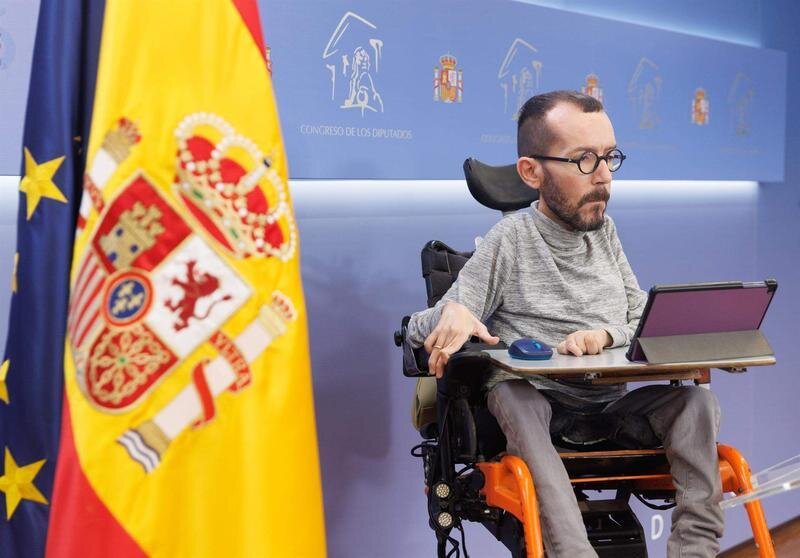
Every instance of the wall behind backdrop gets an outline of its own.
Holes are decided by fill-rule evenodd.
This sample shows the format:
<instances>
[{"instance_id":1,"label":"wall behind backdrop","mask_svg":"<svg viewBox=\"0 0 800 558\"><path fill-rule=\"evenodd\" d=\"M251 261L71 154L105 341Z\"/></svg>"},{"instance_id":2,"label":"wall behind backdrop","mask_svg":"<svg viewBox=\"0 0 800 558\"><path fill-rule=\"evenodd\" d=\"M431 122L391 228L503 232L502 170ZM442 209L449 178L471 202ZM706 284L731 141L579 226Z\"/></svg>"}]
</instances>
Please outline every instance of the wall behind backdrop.
<instances>
[{"instance_id":1,"label":"wall behind backdrop","mask_svg":"<svg viewBox=\"0 0 800 558\"><path fill-rule=\"evenodd\" d=\"M292 180L301 238L304 284L308 303L322 472L330 556L338 558L434 556L434 539L428 528L420 464L407 453L419 438L410 424L410 399L414 383L400 374L400 355L390 339L402 316L426 305L418 252L425 241L436 237L465 250L498 219L497 213L484 209L470 198L461 180ZM785 178L783 183L717 182L707 183L625 181L626 165L615 184L610 208L631 263L644 289L655 283L735 279L756 280L775 276L781 285L763 329L774 347L780 364L737 377L715 372L713 386L724 410L721 440L739 446L756 471L800 452L795 426L800 418L796 389L800 344L796 343L796 316L800 315L800 272L795 259L800 254L800 161L794 156L785 156ZM784 154L800 152L800 46L795 29L800 24L800 8L791 0L710 0L700 5L689 0L541 1L535 3L565 10L558 17L569 18L575 12L788 53L786 88L782 83L761 83L758 90L786 99L785 150L779 145L768 161L784 161ZM5 138L21 125L27 72L8 71L29 65L36 3L0 0L0 135ZM0 290L7 292L15 244L17 177L0 178ZM800 493L778 495L764 502L768 520L773 526L800 513ZM479 526L468 526L468 548L473 556L503 556L500 546ZM723 548L750 537L744 513L739 508L728 513ZM270 29L274 22L288 14L271 12L277 0L261 0L267 42L285 30ZM293 91L275 83L285 128L296 105ZM1 174L15 175L20 146L14 145L0 153ZM359 161L359 149L332 152L345 167ZM651 556L663 557L667 530L650 543ZM726 160L715 163L708 177L731 178ZM0 338L4 339L8 297L0 297ZM432 154L447 151L439 141L422 145ZM351 9L347 2L327 2L343 13ZM648 532L651 524L651 511L640 516ZM777 179L772 170L750 179ZM615 80L603 81L607 91L620 87ZM316 57L321 58L325 45L312 45ZM580 35L580 27L564 30L564 35ZM403 3L379 2L392 11ZM479 150L452 156L484 156ZM322 151L308 149L308 162ZM514 157L514 146L506 144L510 162ZM432 80L434 64L423 65ZM281 59L275 59L276 72L283 72ZM532 22L529 35L535 39L538 30ZM387 33L392 29L392 20L383 23ZM554 81L552 87L576 86ZM680 165L666 153L665 162ZM379 170L384 158L371 162ZM684 36L687 45L700 39ZM687 69L696 63L687 56Z\"/></svg>"}]
</instances>

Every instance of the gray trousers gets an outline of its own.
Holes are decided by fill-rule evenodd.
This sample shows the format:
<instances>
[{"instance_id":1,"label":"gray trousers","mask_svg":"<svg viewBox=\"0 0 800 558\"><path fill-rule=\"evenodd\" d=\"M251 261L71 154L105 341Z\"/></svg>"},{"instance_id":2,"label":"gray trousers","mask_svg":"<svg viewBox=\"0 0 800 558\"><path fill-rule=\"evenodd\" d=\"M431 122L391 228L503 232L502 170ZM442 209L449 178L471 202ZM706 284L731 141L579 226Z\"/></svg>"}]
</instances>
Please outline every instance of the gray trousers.
<instances>
[{"instance_id":1,"label":"gray trousers","mask_svg":"<svg viewBox=\"0 0 800 558\"><path fill-rule=\"evenodd\" d=\"M676 506L673 511L671 534L666 545L669 558L714 557L719 550L718 538L722 535L724 520L723 512L718 505L722 498L716 443L720 414L718 402L712 392L702 387L688 386L651 385L634 390L608 406L605 411L617 411L645 416L654 432L663 443L676 490ZM507 452L521 457L531 470L538 499L544 544L549 557L581 558L597 556L588 541L576 499L563 464L551 441L549 427L552 414L550 402L526 380L512 380L499 383L488 393L488 406L508 440Z\"/></svg>"}]
</instances>

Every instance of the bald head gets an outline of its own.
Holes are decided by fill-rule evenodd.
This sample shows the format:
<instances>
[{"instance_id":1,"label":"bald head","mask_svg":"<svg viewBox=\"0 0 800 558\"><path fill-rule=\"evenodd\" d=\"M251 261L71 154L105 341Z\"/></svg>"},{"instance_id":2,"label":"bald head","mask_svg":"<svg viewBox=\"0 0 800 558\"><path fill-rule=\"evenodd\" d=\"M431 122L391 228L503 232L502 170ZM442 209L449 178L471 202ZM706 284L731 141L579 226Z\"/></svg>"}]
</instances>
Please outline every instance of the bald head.
<instances>
[{"instance_id":1,"label":"bald head","mask_svg":"<svg viewBox=\"0 0 800 558\"><path fill-rule=\"evenodd\" d=\"M525 157L534 154L546 154L551 145L557 137L557 132L549 125L547 115L557 106L563 104L573 105L585 113L600 112L604 110L602 103L591 96L573 91L559 90L537 95L529 99L521 108L518 120L518 157Z\"/></svg>"}]
</instances>

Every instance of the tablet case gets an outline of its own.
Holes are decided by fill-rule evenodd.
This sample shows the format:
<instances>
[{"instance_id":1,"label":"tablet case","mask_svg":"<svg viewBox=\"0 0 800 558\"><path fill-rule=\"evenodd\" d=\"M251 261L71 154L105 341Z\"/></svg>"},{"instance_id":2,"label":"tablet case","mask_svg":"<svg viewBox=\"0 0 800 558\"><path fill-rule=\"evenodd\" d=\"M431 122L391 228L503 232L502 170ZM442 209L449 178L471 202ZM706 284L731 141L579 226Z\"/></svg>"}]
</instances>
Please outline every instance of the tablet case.
<instances>
[{"instance_id":1,"label":"tablet case","mask_svg":"<svg viewBox=\"0 0 800 558\"><path fill-rule=\"evenodd\" d=\"M777 287L777 282L771 279L760 283L741 283L737 282L658 286L651 289L642 320L626 355L629 360L640 361L645 360L650 363L700 362L715 360L773 355L773 350L759 329L761 323ZM750 299L749 316L731 316L720 307L717 311L723 313L722 321L741 326L748 323L752 329L744 329L733 331L696 331L698 324L678 322L662 315L656 318L662 321L659 333L669 332L667 335L640 335L648 328L652 334L653 327L647 327L646 320L652 316L651 310L655 297L662 293L696 293L714 291L711 296L723 291L729 295L753 287L766 289L766 302L762 308L754 308ZM705 327L724 327L726 324L714 324L715 320L707 315L699 322L706 322ZM675 313L684 317L687 308L677 308ZM690 333L680 333L681 329Z\"/></svg>"}]
</instances>

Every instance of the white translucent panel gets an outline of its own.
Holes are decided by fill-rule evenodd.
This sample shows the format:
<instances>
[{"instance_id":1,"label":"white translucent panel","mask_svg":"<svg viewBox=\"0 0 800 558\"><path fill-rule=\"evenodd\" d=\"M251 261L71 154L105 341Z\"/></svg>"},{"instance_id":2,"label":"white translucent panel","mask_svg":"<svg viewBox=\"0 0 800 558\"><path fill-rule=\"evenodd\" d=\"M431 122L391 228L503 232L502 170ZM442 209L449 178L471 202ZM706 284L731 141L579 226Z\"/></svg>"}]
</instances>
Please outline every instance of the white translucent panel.
<instances>
[{"instance_id":1,"label":"white translucent panel","mask_svg":"<svg viewBox=\"0 0 800 558\"><path fill-rule=\"evenodd\" d=\"M755 491L725 500L720 504L723 509L731 508L757 499L762 499L769 496L795 489L800 488L800 454L752 475L751 480Z\"/></svg>"}]
</instances>

